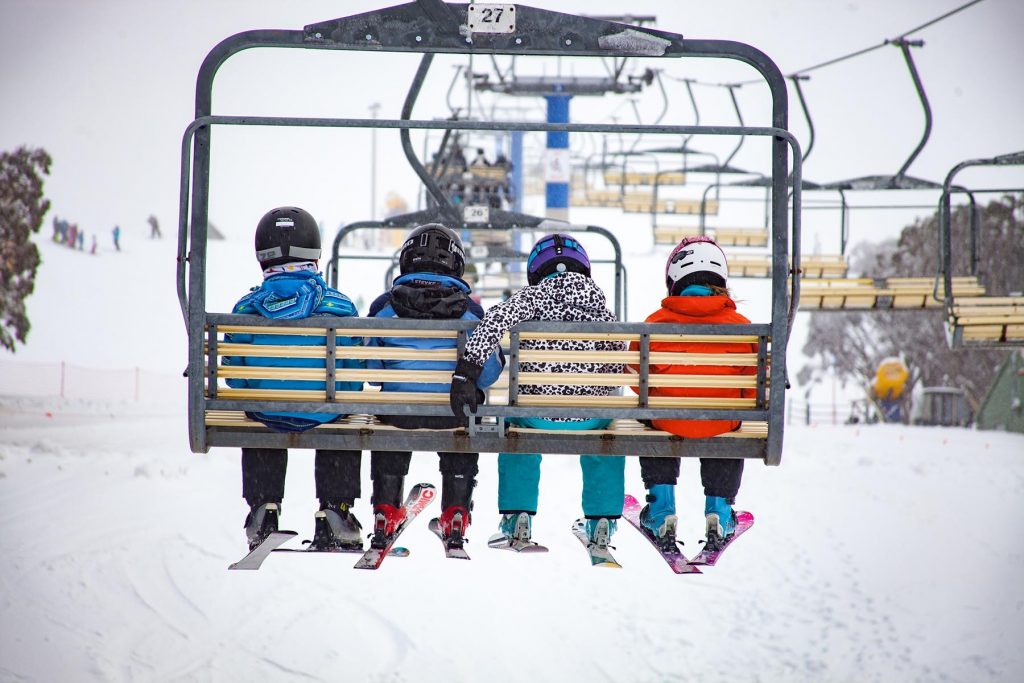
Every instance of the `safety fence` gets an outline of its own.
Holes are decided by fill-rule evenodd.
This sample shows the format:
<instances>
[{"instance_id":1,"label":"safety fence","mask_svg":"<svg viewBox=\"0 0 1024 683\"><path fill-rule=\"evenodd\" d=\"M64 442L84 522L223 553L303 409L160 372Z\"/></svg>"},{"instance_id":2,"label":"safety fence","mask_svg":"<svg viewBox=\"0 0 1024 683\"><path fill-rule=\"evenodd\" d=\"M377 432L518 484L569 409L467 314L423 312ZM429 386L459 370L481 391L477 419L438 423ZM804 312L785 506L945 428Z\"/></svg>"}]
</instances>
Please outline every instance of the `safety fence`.
<instances>
[{"instance_id":1,"label":"safety fence","mask_svg":"<svg viewBox=\"0 0 1024 683\"><path fill-rule=\"evenodd\" d=\"M186 396L186 384L181 376L135 368L99 368L83 366L66 362L41 363L0 360L0 395L8 396L98 400L158 405L183 404Z\"/></svg>"}]
</instances>

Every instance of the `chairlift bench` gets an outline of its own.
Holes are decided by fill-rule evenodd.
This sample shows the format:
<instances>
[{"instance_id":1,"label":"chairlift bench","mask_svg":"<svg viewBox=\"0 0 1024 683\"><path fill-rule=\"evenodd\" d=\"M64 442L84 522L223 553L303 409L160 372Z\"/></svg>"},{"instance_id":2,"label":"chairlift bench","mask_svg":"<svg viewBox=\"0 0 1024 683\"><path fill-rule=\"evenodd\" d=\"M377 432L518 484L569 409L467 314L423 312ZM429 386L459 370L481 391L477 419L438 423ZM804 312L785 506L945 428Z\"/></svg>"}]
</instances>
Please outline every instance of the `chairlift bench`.
<instances>
[{"instance_id":1,"label":"chairlift bench","mask_svg":"<svg viewBox=\"0 0 1024 683\"><path fill-rule=\"evenodd\" d=\"M628 213L644 213L690 215L700 215L702 204L701 200L691 199L676 199L658 198L655 203L653 194L637 193L631 193L622 199L623 210ZM704 201L704 215L717 215L720 203L716 200Z\"/></svg>"},{"instance_id":2,"label":"chairlift bench","mask_svg":"<svg viewBox=\"0 0 1024 683\"><path fill-rule=\"evenodd\" d=\"M473 424L461 429L398 430L381 421L381 415L450 415L447 392L385 392L368 385L361 391L331 391L332 382L398 382L440 384L449 382L451 370L415 370L330 368L222 365L223 356L297 358L455 361L456 349L416 350L393 347L341 346L334 342L339 337L422 337L464 340L474 324L461 321L427 321L404 319L319 318L283 323L252 316L212 315L206 337L205 443L209 446L238 446L259 443L267 447L284 447L389 450L407 436L405 449L463 452L586 453L616 455L670 455L698 457L745 457L772 461L768 447L770 348L768 325L690 326L637 323L578 323L571 329L554 330L551 323L531 323L515 328L508 336L507 401L482 406ZM742 419L741 429L710 439L685 439L645 426L639 421L654 419ZM343 418L301 433L277 433L245 415L262 411L337 413ZM607 417L615 420L607 429L589 431L532 429L510 425L508 417ZM530 343L545 339L558 339L638 342L639 351L583 351L530 349ZM639 366L639 372L601 373L526 372L520 364L542 362L610 363ZM757 343L757 353L650 352L650 342ZM650 364L757 367L757 374L735 375L695 374L647 374ZM527 385L606 386L627 388L624 393L606 396L524 394L520 389ZM325 346L225 342L225 334L257 334L325 336ZM264 379L326 382L324 390L230 388L224 384L226 379ZM642 388L749 389L752 397L648 396ZM641 386L639 396L627 387Z\"/></svg>"},{"instance_id":3,"label":"chairlift bench","mask_svg":"<svg viewBox=\"0 0 1024 683\"><path fill-rule=\"evenodd\" d=\"M802 257L800 265L800 277L805 278L844 278L848 270L848 263L843 255L811 255ZM771 254L739 254L726 252L730 277L770 277L772 270Z\"/></svg>"},{"instance_id":4,"label":"chairlift bench","mask_svg":"<svg viewBox=\"0 0 1024 683\"><path fill-rule=\"evenodd\" d=\"M839 278L805 279L801 286L801 304L804 309L822 311L869 310L898 310L941 309L945 302L935 297L935 279L927 277L892 277L878 280L867 278L852 279ZM984 294L984 289L975 276L953 278L954 292L960 296L978 296Z\"/></svg>"},{"instance_id":5,"label":"chairlift bench","mask_svg":"<svg viewBox=\"0 0 1024 683\"><path fill-rule=\"evenodd\" d=\"M959 297L953 299L952 313L949 317L950 333L956 336L958 345L1012 343L1021 344L1024 340L1024 295L1014 297Z\"/></svg>"},{"instance_id":6,"label":"chairlift bench","mask_svg":"<svg viewBox=\"0 0 1024 683\"><path fill-rule=\"evenodd\" d=\"M605 170L604 175L604 181L606 185L615 185L638 186L659 184L664 185L681 186L686 184L686 174L682 171L652 172L628 171L624 173L620 170Z\"/></svg>"}]
</instances>

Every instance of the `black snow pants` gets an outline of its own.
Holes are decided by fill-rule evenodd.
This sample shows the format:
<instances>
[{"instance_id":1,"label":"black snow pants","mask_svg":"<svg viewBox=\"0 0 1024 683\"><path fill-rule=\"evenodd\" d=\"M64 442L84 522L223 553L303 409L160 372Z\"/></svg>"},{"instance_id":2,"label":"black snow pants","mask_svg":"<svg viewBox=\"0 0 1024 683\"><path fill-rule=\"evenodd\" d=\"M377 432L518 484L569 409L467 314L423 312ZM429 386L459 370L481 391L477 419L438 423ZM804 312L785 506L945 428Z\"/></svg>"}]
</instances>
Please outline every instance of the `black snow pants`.
<instances>
[{"instance_id":1,"label":"black snow pants","mask_svg":"<svg viewBox=\"0 0 1024 683\"><path fill-rule=\"evenodd\" d=\"M288 456L287 449L271 448L243 448L241 464L242 472L243 497L250 506L254 507L270 502L279 503L283 500ZM316 449L314 471L316 494L321 503L345 503L351 506L360 496L361 451Z\"/></svg>"},{"instance_id":2,"label":"black snow pants","mask_svg":"<svg viewBox=\"0 0 1024 683\"><path fill-rule=\"evenodd\" d=\"M701 458L701 477L705 495L724 498L733 504L740 488L744 464L744 459ZM680 459L664 457L639 457L645 489L660 484L676 485L680 470Z\"/></svg>"}]
</instances>

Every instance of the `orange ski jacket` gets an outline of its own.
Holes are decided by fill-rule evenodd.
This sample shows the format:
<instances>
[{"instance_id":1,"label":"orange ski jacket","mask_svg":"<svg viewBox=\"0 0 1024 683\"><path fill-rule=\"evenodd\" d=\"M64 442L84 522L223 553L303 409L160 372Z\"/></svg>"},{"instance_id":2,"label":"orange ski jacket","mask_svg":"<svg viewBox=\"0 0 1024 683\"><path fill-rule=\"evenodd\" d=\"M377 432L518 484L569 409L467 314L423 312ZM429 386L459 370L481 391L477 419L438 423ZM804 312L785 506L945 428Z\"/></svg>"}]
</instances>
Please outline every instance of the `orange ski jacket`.
<instances>
[{"instance_id":1,"label":"orange ski jacket","mask_svg":"<svg viewBox=\"0 0 1024 683\"><path fill-rule=\"evenodd\" d=\"M663 299L661 309L649 315L645 322L687 324L749 324L750 320L736 311L735 303L726 295L711 296L671 296ZM655 428L688 438L707 438L738 429L740 421L710 420L673 420L661 419L652 421ZM757 353L757 345L749 342L725 343L693 342L652 342L649 349L653 352L728 353ZM757 395L754 389L699 388L694 387L651 387L648 394L653 397L684 397L751 398ZM651 374L745 375L757 373L757 367L680 365L674 364L650 365ZM630 350L639 350L639 342L631 342ZM629 365L633 371L639 372L638 365ZM632 387L633 391L639 393L638 387Z\"/></svg>"}]
</instances>

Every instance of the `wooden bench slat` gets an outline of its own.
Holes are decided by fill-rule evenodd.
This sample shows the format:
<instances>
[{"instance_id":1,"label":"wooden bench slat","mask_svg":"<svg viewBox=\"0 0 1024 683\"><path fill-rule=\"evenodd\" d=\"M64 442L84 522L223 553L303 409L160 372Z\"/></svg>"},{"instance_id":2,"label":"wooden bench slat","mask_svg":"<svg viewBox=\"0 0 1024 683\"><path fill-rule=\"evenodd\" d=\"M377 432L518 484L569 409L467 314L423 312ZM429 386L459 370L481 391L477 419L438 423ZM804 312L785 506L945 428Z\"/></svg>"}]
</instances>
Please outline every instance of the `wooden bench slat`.
<instances>
[{"instance_id":1,"label":"wooden bench slat","mask_svg":"<svg viewBox=\"0 0 1024 683\"><path fill-rule=\"evenodd\" d=\"M367 328L352 328L350 329L338 329L336 335L348 337L416 337L439 338L455 338L458 332L454 330L406 330L402 329L386 330ZM218 325L217 329L219 333L246 334L269 334L315 336L325 336L326 329L322 328L299 328L287 327Z\"/></svg>"},{"instance_id":2,"label":"wooden bench slat","mask_svg":"<svg viewBox=\"0 0 1024 683\"><path fill-rule=\"evenodd\" d=\"M336 358L343 359L421 360L440 361L456 361L457 349L403 349L392 347L338 346L336 350ZM217 347L219 356L321 358L326 358L326 346L294 346L221 343Z\"/></svg>"},{"instance_id":3,"label":"wooden bench slat","mask_svg":"<svg viewBox=\"0 0 1024 683\"><path fill-rule=\"evenodd\" d=\"M520 372L519 377L519 384L540 385L605 386L636 386L638 382L638 374L588 373L548 373ZM742 388L757 388L757 378L753 375L703 375L659 374L649 376L649 386L655 387Z\"/></svg>"},{"instance_id":4,"label":"wooden bench slat","mask_svg":"<svg viewBox=\"0 0 1024 683\"><path fill-rule=\"evenodd\" d=\"M392 404L396 403L417 404L449 404L449 393L419 392L342 391L338 391L334 402L373 403ZM218 388L218 398L239 400L326 401L326 392L322 390L287 390Z\"/></svg>"},{"instance_id":5,"label":"wooden bench slat","mask_svg":"<svg viewBox=\"0 0 1024 683\"><path fill-rule=\"evenodd\" d=\"M335 368L335 381L385 382L441 383L446 385L451 379L452 371L377 369L357 369ZM218 377L225 379L273 379L277 380L326 381L326 368L223 366L218 369Z\"/></svg>"},{"instance_id":6,"label":"wooden bench slat","mask_svg":"<svg viewBox=\"0 0 1024 683\"><path fill-rule=\"evenodd\" d=\"M520 350L520 362L579 362L602 363L626 363L639 364L641 354L637 351L584 351ZM692 365L757 366L757 354L730 353L726 354L703 354L679 352L651 352L650 363L656 365L669 364Z\"/></svg>"},{"instance_id":7,"label":"wooden bench slat","mask_svg":"<svg viewBox=\"0 0 1024 683\"><path fill-rule=\"evenodd\" d=\"M628 341L640 341L640 335L627 333L590 333L562 332L557 333L543 332L520 332L520 339L527 340L555 339L562 340ZM701 335L679 334L650 334L650 341L681 342L722 343L757 343L759 338L755 335ZM507 343L509 339L507 335L503 338L503 342Z\"/></svg>"},{"instance_id":8,"label":"wooden bench slat","mask_svg":"<svg viewBox=\"0 0 1024 683\"><path fill-rule=\"evenodd\" d=\"M520 394L516 403L521 406L546 407L572 407L578 405L582 406L615 408L620 407L639 407L639 397L634 395L610 396L570 396L548 395L526 395ZM676 397L652 396L647 403L653 408L684 408L733 409L756 408L756 400L752 398L677 397Z\"/></svg>"},{"instance_id":9,"label":"wooden bench slat","mask_svg":"<svg viewBox=\"0 0 1024 683\"><path fill-rule=\"evenodd\" d=\"M586 435L671 438L670 433L648 427L634 420L622 419L614 421L608 428L600 430L544 429L521 427L510 427L509 432L527 434L535 433L564 435L565 433ZM314 429L327 431L336 430L363 430L369 428L376 430L398 430L399 428L382 423L373 415L354 414L344 416L333 422L314 427ZM237 428L264 428L261 422L249 418L241 411L210 410L206 412L205 421L207 426L213 426ZM721 434L713 438L745 438L762 439L767 438L768 428L767 422L759 421L744 421L738 430ZM404 431L450 432L465 431L465 428L439 429L421 429Z\"/></svg>"},{"instance_id":10,"label":"wooden bench slat","mask_svg":"<svg viewBox=\"0 0 1024 683\"><path fill-rule=\"evenodd\" d=\"M567 433L590 434L604 436L635 436L665 438L672 438L672 433L648 427L634 420L616 420L609 428L600 430L545 429L522 427L510 427L509 431L524 434L553 434L560 435ZM744 421L738 430L721 434L711 438L744 438L763 439L767 438L768 428L767 422L751 421Z\"/></svg>"}]
</instances>

